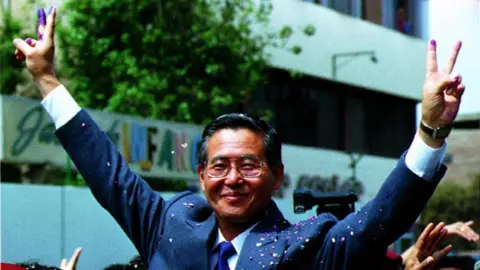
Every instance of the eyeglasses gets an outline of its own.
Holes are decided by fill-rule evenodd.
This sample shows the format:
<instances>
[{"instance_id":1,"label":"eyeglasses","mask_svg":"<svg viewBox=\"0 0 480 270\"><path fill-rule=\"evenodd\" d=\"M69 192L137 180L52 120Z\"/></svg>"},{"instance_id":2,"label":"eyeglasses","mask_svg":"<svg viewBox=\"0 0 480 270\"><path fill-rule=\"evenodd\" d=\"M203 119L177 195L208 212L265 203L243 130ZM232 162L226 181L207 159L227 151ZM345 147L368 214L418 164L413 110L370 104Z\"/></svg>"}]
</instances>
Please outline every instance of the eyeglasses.
<instances>
[{"instance_id":1,"label":"eyeglasses","mask_svg":"<svg viewBox=\"0 0 480 270\"><path fill-rule=\"evenodd\" d=\"M207 160L204 164L204 170L209 177L216 178L222 178L226 176L230 173L231 167L231 160L235 160L235 167L242 177L247 178L256 178L262 174L262 168L267 164L259 158L255 156L250 155L246 155L241 157L237 159L230 159L222 157L219 157Z\"/></svg>"}]
</instances>

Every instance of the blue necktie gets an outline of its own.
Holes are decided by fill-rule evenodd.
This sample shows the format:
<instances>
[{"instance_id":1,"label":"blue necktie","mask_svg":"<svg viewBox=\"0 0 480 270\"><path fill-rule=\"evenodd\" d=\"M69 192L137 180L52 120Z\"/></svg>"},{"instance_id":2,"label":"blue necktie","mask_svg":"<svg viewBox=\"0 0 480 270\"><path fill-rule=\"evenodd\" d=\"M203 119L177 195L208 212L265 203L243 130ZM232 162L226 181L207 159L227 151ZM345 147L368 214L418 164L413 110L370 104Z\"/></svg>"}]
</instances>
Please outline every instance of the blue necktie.
<instances>
[{"instance_id":1,"label":"blue necktie","mask_svg":"<svg viewBox=\"0 0 480 270\"><path fill-rule=\"evenodd\" d=\"M237 253L236 252L231 242L224 241L219 244L220 249L219 251L219 255L217 267L218 270L230 270L228 263L228 259L233 255Z\"/></svg>"}]
</instances>

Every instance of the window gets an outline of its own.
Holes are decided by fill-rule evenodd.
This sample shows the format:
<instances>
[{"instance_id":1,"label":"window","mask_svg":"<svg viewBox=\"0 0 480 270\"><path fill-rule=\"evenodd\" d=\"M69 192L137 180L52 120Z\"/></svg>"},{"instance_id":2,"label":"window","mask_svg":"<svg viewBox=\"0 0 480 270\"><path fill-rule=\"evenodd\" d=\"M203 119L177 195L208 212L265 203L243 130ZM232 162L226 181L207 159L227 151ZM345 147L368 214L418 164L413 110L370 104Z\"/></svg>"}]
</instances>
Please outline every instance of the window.
<instances>
[{"instance_id":1,"label":"window","mask_svg":"<svg viewBox=\"0 0 480 270\"><path fill-rule=\"evenodd\" d=\"M362 4L363 0L318 0L319 3L325 6L340 12L353 16L357 17L361 17L362 13Z\"/></svg>"},{"instance_id":2,"label":"window","mask_svg":"<svg viewBox=\"0 0 480 270\"><path fill-rule=\"evenodd\" d=\"M270 82L268 86L258 89L262 94L257 93L255 99L261 101L260 108L271 108L274 116L273 124L279 133L283 143L344 151L361 152L366 154L397 158L409 147L416 130L416 101L402 98L348 85L306 76L299 79L292 79L287 72L279 70L270 70Z\"/></svg>"},{"instance_id":3,"label":"window","mask_svg":"<svg viewBox=\"0 0 480 270\"><path fill-rule=\"evenodd\" d=\"M414 34L414 30L412 16L413 13L408 0L397 0L395 19L396 24L395 25L395 29L401 32L407 34L412 35Z\"/></svg>"},{"instance_id":4,"label":"window","mask_svg":"<svg viewBox=\"0 0 480 270\"><path fill-rule=\"evenodd\" d=\"M383 7L383 1L381 0L363 0L362 11L362 18L368 21L381 25L383 24L382 20L383 12L382 13Z\"/></svg>"},{"instance_id":5,"label":"window","mask_svg":"<svg viewBox=\"0 0 480 270\"><path fill-rule=\"evenodd\" d=\"M368 148L366 142L366 133L365 104L364 100L357 97L347 97L345 105L346 116L345 121L345 142L345 147L347 151L360 152L367 152Z\"/></svg>"}]
</instances>

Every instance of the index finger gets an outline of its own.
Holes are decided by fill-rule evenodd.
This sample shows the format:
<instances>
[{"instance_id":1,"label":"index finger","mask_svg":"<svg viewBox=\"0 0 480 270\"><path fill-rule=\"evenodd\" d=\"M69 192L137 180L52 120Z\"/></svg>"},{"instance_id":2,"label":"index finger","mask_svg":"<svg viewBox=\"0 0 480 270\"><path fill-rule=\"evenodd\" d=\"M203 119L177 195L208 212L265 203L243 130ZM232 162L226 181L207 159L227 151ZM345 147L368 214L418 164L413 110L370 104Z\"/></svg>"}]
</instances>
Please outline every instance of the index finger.
<instances>
[{"instance_id":1,"label":"index finger","mask_svg":"<svg viewBox=\"0 0 480 270\"><path fill-rule=\"evenodd\" d=\"M39 40L43 40L44 30L47 23L46 16L45 12L43 8L40 8L37 12L38 17L37 26L37 30L38 38Z\"/></svg>"},{"instance_id":2,"label":"index finger","mask_svg":"<svg viewBox=\"0 0 480 270\"><path fill-rule=\"evenodd\" d=\"M416 243L418 248L422 248L425 246L427 237L428 237L430 233L433 229L435 224L431 223L427 225L427 226L417 240L417 242Z\"/></svg>"},{"instance_id":3,"label":"index finger","mask_svg":"<svg viewBox=\"0 0 480 270\"><path fill-rule=\"evenodd\" d=\"M445 68L445 72L447 73L451 73L454 67L460 50L462 46L462 42L461 41L457 41L454 46L452 52L452 53L446 67Z\"/></svg>"},{"instance_id":4,"label":"index finger","mask_svg":"<svg viewBox=\"0 0 480 270\"><path fill-rule=\"evenodd\" d=\"M81 248L77 248L72 256L72 257L69 262L68 265L69 268L67 269L75 269L80 255L82 250Z\"/></svg>"},{"instance_id":5,"label":"index finger","mask_svg":"<svg viewBox=\"0 0 480 270\"><path fill-rule=\"evenodd\" d=\"M52 42L53 44L54 36L55 23L56 13L56 7L52 6L49 11L49 14L47 18L47 23L45 29L45 35L46 41Z\"/></svg>"},{"instance_id":6,"label":"index finger","mask_svg":"<svg viewBox=\"0 0 480 270\"><path fill-rule=\"evenodd\" d=\"M475 221L471 220L467 222L466 221L465 226L466 226L470 227L471 226L475 223L473 222Z\"/></svg>"},{"instance_id":7,"label":"index finger","mask_svg":"<svg viewBox=\"0 0 480 270\"><path fill-rule=\"evenodd\" d=\"M427 52L426 71L428 77L428 74L435 73L438 71L437 59L436 46L436 41L432 39L429 43L428 45Z\"/></svg>"}]
</instances>

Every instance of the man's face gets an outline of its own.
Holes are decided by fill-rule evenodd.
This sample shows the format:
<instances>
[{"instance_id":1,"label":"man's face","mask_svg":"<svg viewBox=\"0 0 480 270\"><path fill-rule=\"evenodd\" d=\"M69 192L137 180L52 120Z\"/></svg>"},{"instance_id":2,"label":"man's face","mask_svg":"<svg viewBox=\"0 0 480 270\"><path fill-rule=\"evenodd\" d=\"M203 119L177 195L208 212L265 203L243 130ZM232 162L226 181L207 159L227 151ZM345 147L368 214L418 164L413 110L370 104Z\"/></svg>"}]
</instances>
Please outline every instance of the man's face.
<instances>
[{"instance_id":1,"label":"man's face","mask_svg":"<svg viewBox=\"0 0 480 270\"><path fill-rule=\"evenodd\" d=\"M283 166L281 165L273 169L267 165L265 156L263 135L246 129L223 129L216 132L210 139L207 146L207 161L205 166L197 166L197 172L199 173L201 185L208 201L218 217L229 222L247 222L254 216L258 215L264 211L271 200L272 192L280 187L283 176ZM224 171L229 172L224 176L217 177Z\"/></svg>"}]
</instances>

